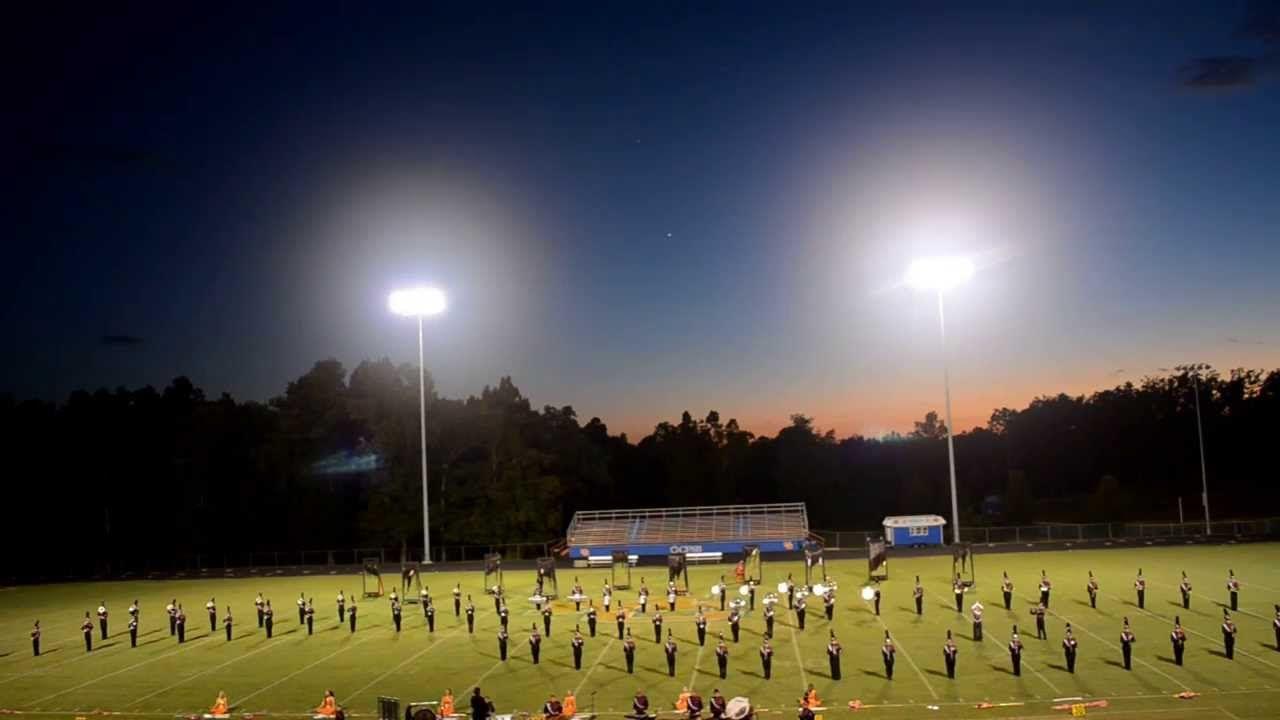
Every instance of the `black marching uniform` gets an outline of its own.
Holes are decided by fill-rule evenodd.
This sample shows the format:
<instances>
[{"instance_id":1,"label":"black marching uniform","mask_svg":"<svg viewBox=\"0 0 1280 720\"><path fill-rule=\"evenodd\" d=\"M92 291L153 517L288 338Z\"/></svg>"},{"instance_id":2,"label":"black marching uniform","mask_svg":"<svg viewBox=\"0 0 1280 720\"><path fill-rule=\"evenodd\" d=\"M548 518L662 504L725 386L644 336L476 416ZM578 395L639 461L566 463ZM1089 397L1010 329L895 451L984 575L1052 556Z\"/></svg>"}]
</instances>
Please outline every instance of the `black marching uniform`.
<instances>
[{"instance_id":1,"label":"black marching uniform","mask_svg":"<svg viewBox=\"0 0 1280 720\"><path fill-rule=\"evenodd\" d=\"M1183 659L1187 637L1185 631L1181 628L1179 619L1175 617L1175 626L1170 635L1171 644L1174 655L1175 664L1180 666L1183 665Z\"/></svg>"},{"instance_id":2,"label":"black marching uniform","mask_svg":"<svg viewBox=\"0 0 1280 720\"><path fill-rule=\"evenodd\" d=\"M272 638L274 616L274 612L268 600L264 608L264 626L267 638ZM351 615L351 621L353 629L355 622L354 618L355 612L353 604Z\"/></svg>"},{"instance_id":3,"label":"black marching uniform","mask_svg":"<svg viewBox=\"0 0 1280 720\"><path fill-rule=\"evenodd\" d=\"M726 586L723 574L720 579L720 585L719 583L720 592L718 593L720 604L720 611L724 612L726 604L727 586Z\"/></svg>"},{"instance_id":4,"label":"black marching uniform","mask_svg":"<svg viewBox=\"0 0 1280 720\"><path fill-rule=\"evenodd\" d=\"M258 628L264 628L265 612L265 603L260 592L256 597L254 603L257 615Z\"/></svg>"},{"instance_id":5,"label":"black marching uniform","mask_svg":"<svg viewBox=\"0 0 1280 720\"><path fill-rule=\"evenodd\" d=\"M33 655L37 657L40 655L40 640L42 632L37 621L30 633L32 643Z\"/></svg>"},{"instance_id":6,"label":"black marching uniform","mask_svg":"<svg viewBox=\"0 0 1280 720\"><path fill-rule=\"evenodd\" d=\"M795 601L795 610L797 619L798 629L803 631L805 628L806 603L804 598L800 598Z\"/></svg>"},{"instance_id":7,"label":"black marching uniform","mask_svg":"<svg viewBox=\"0 0 1280 720\"><path fill-rule=\"evenodd\" d=\"M1011 604L1013 588L1013 583L1008 577L1007 572L1003 573L1002 586L1002 590L1004 606L1007 611L1011 609Z\"/></svg>"},{"instance_id":8,"label":"black marching uniform","mask_svg":"<svg viewBox=\"0 0 1280 720\"><path fill-rule=\"evenodd\" d=\"M660 611L655 609L655 613L652 619L653 630L654 632L655 644L662 642L662 635L663 619Z\"/></svg>"},{"instance_id":9,"label":"black marching uniform","mask_svg":"<svg viewBox=\"0 0 1280 720\"><path fill-rule=\"evenodd\" d=\"M1135 579L1134 584L1136 595L1137 605L1139 609L1145 609L1145 595L1146 583L1145 579L1142 575L1140 570L1138 575Z\"/></svg>"},{"instance_id":10,"label":"black marching uniform","mask_svg":"<svg viewBox=\"0 0 1280 720\"><path fill-rule=\"evenodd\" d=\"M1078 647L1078 642L1071 632L1070 626L1068 624L1062 643L1064 651L1064 656L1068 672L1074 674Z\"/></svg>"},{"instance_id":11,"label":"black marching uniform","mask_svg":"<svg viewBox=\"0 0 1280 720\"><path fill-rule=\"evenodd\" d=\"M748 606L750 611L754 611L755 604L756 590L755 583L752 581L747 583L749 591L748 598L749 596L749 604Z\"/></svg>"},{"instance_id":12,"label":"black marching uniform","mask_svg":"<svg viewBox=\"0 0 1280 720\"><path fill-rule=\"evenodd\" d=\"M705 641L707 625L707 620L700 607L695 618L695 626L697 634L699 646L705 646ZM1278 624L1277 629L1278 647L1280 647L1280 624ZM1277 623L1280 623L1280 610L1278 610L1277 617Z\"/></svg>"},{"instance_id":13,"label":"black marching uniform","mask_svg":"<svg viewBox=\"0 0 1280 720\"><path fill-rule=\"evenodd\" d=\"M179 643L185 643L185 626L186 618L185 613L179 605L176 618L176 628L178 640Z\"/></svg>"},{"instance_id":14,"label":"black marching uniform","mask_svg":"<svg viewBox=\"0 0 1280 720\"><path fill-rule=\"evenodd\" d=\"M509 627L509 611L505 604L502 604L498 612L500 624L504 629Z\"/></svg>"},{"instance_id":15,"label":"black marching uniform","mask_svg":"<svg viewBox=\"0 0 1280 720\"><path fill-rule=\"evenodd\" d=\"M664 646L664 650L666 658L668 673L669 677L674 677L676 669L676 662L678 650L678 646L671 635L669 635Z\"/></svg>"},{"instance_id":16,"label":"black marching uniform","mask_svg":"<svg viewBox=\"0 0 1280 720\"><path fill-rule=\"evenodd\" d=\"M1015 676L1021 676L1021 657L1023 646L1015 627L1008 646L1010 655L1013 674Z\"/></svg>"},{"instance_id":17,"label":"black marching uniform","mask_svg":"<svg viewBox=\"0 0 1280 720\"><path fill-rule=\"evenodd\" d=\"M886 630L884 642L881 649L885 672L887 679L892 680L896 656L896 649L891 639L887 630Z\"/></svg>"},{"instance_id":18,"label":"black marching uniform","mask_svg":"<svg viewBox=\"0 0 1280 720\"><path fill-rule=\"evenodd\" d=\"M958 648L953 639L950 631L948 631L947 639L944 645L944 661L948 678L955 679L956 664L958 652Z\"/></svg>"},{"instance_id":19,"label":"black marching uniform","mask_svg":"<svg viewBox=\"0 0 1280 720\"><path fill-rule=\"evenodd\" d=\"M108 637L108 613L104 602L97 610L97 614L101 635L101 639L105 641Z\"/></svg>"},{"instance_id":20,"label":"black marching uniform","mask_svg":"<svg viewBox=\"0 0 1280 720\"><path fill-rule=\"evenodd\" d=\"M210 627L210 634L216 633L217 621L217 606L213 598L206 604L206 609L208 616Z\"/></svg>"},{"instance_id":21,"label":"black marching uniform","mask_svg":"<svg viewBox=\"0 0 1280 720\"><path fill-rule=\"evenodd\" d=\"M340 591L336 598L336 605L339 624L345 623L345 595Z\"/></svg>"},{"instance_id":22,"label":"black marching uniform","mask_svg":"<svg viewBox=\"0 0 1280 720\"><path fill-rule=\"evenodd\" d=\"M616 624L619 640L623 640L624 636L626 616L625 613L620 605L615 617L616 617Z\"/></svg>"},{"instance_id":23,"label":"black marching uniform","mask_svg":"<svg viewBox=\"0 0 1280 720\"><path fill-rule=\"evenodd\" d=\"M233 618L230 610L230 606L228 606L226 615L223 619L223 625L224 623L226 641L229 642L232 640L233 632Z\"/></svg>"},{"instance_id":24,"label":"black marching uniform","mask_svg":"<svg viewBox=\"0 0 1280 720\"><path fill-rule=\"evenodd\" d=\"M460 617L461 611L461 596L460 583L452 590L453 606L455 613L455 618Z\"/></svg>"},{"instance_id":25,"label":"black marching uniform","mask_svg":"<svg viewBox=\"0 0 1280 720\"><path fill-rule=\"evenodd\" d=\"M876 616L880 616L880 606L882 594L880 589L876 587L873 594L874 612Z\"/></svg>"},{"instance_id":26,"label":"black marching uniform","mask_svg":"<svg viewBox=\"0 0 1280 720\"><path fill-rule=\"evenodd\" d=\"M824 608L826 617L829 622L833 620L835 605L835 592L829 590L827 594L824 597Z\"/></svg>"},{"instance_id":27,"label":"black marching uniform","mask_svg":"<svg viewBox=\"0 0 1280 720\"><path fill-rule=\"evenodd\" d=\"M509 636L505 627L500 627L497 638L500 660L505 662L507 660L508 650L508 642Z\"/></svg>"},{"instance_id":28,"label":"black marching uniform","mask_svg":"<svg viewBox=\"0 0 1280 720\"><path fill-rule=\"evenodd\" d=\"M833 680L841 680L841 672L840 657L842 652L842 648L839 642L833 634L830 639L826 649L828 656L830 674Z\"/></svg>"},{"instance_id":29,"label":"black marching uniform","mask_svg":"<svg viewBox=\"0 0 1280 720\"><path fill-rule=\"evenodd\" d=\"M84 621L81 626L84 637L85 647L86 652L92 652L93 629L93 625L88 612L86 612Z\"/></svg>"},{"instance_id":30,"label":"black marching uniform","mask_svg":"<svg viewBox=\"0 0 1280 720\"><path fill-rule=\"evenodd\" d=\"M775 614L772 603L766 607L764 613L765 627L767 635L772 636L774 631Z\"/></svg>"},{"instance_id":31,"label":"black marching uniform","mask_svg":"<svg viewBox=\"0 0 1280 720\"><path fill-rule=\"evenodd\" d=\"M474 634L475 614L475 607L469 600L466 610L466 620L469 634Z\"/></svg>"},{"instance_id":32,"label":"black marching uniform","mask_svg":"<svg viewBox=\"0 0 1280 720\"><path fill-rule=\"evenodd\" d=\"M1233 571L1229 571L1229 576L1226 585L1229 595L1231 611L1238 611L1238 599L1239 583L1234 575Z\"/></svg>"},{"instance_id":33,"label":"black marching uniform","mask_svg":"<svg viewBox=\"0 0 1280 720\"><path fill-rule=\"evenodd\" d=\"M1131 630L1126 617L1124 626L1120 637L1124 668L1131 671L1132 644L1136 641L1136 637Z\"/></svg>"},{"instance_id":34,"label":"black marching uniform","mask_svg":"<svg viewBox=\"0 0 1280 720\"><path fill-rule=\"evenodd\" d=\"M136 616L129 619L128 628L130 639L130 647L137 648L138 624Z\"/></svg>"},{"instance_id":35,"label":"black marching uniform","mask_svg":"<svg viewBox=\"0 0 1280 720\"><path fill-rule=\"evenodd\" d=\"M740 617L737 612L737 610L732 610L728 618L732 635L734 644L739 643L740 631Z\"/></svg>"},{"instance_id":36,"label":"black marching uniform","mask_svg":"<svg viewBox=\"0 0 1280 720\"><path fill-rule=\"evenodd\" d=\"M953 589L956 611L959 613L963 614L963 597L965 590L963 583L958 575L953 582Z\"/></svg>"},{"instance_id":37,"label":"black marching uniform","mask_svg":"<svg viewBox=\"0 0 1280 720\"><path fill-rule=\"evenodd\" d=\"M306 599L301 595L296 602L299 621L300 626L305 623L306 613Z\"/></svg>"},{"instance_id":38,"label":"black marching uniform","mask_svg":"<svg viewBox=\"0 0 1280 720\"><path fill-rule=\"evenodd\" d=\"M397 633L401 632L402 612L401 604L397 601L393 600L391 604L392 619Z\"/></svg>"},{"instance_id":39,"label":"black marching uniform","mask_svg":"<svg viewBox=\"0 0 1280 720\"><path fill-rule=\"evenodd\" d=\"M540 659L540 647L542 639L537 630L535 625L528 640L530 646L531 658L532 664L537 665Z\"/></svg>"},{"instance_id":40,"label":"black marching uniform","mask_svg":"<svg viewBox=\"0 0 1280 720\"><path fill-rule=\"evenodd\" d=\"M543 607L541 611L544 628L544 633L548 638L551 634L552 616L552 609L549 602L547 605Z\"/></svg>"},{"instance_id":41,"label":"black marching uniform","mask_svg":"<svg viewBox=\"0 0 1280 720\"><path fill-rule=\"evenodd\" d=\"M587 617L587 621L590 637L596 637L597 616L597 612L593 604L588 606Z\"/></svg>"},{"instance_id":42,"label":"black marching uniform","mask_svg":"<svg viewBox=\"0 0 1280 720\"><path fill-rule=\"evenodd\" d=\"M1183 609L1190 609L1190 603L1192 586L1184 571L1179 587Z\"/></svg>"},{"instance_id":43,"label":"black marching uniform","mask_svg":"<svg viewBox=\"0 0 1280 720\"><path fill-rule=\"evenodd\" d=\"M771 673L773 650L766 636L759 651L762 665L762 670L765 680L771 679Z\"/></svg>"},{"instance_id":44,"label":"black marching uniform","mask_svg":"<svg viewBox=\"0 0 1280 720\"><path fill-rule=\"evenodd\" d=\"M304 612L307 629L307 633L309 636L313 634L314 618L315 611L313 606L309 601Z\"/></svg>"},{"instance_id":45,"label":"black marching uniform","mask_svg":"<svg viewBox=\"0 0 1280 720\"><path fill-rule=\"evenodd\" d=\"M1045 625L1046 608L1043 606L1038 606L1031 609L1030 613L1035 617L1037 638L1043 640L1047 639L1047 631Z\"/></svg>"},{"instance_id":46,"label":"black marching uniform","mask_svg":"<svg viewBox=\"0 0 1280 720\"><path fill-rule=\"evenodd\" d=\"M919 576L916 576L916 583L913 590L913 594L917 615L922 615L923 609L923 601L924 591L919 579Z\"/></svg>"},{"instance_id":47,"label":"black marching uniform","mask_svg":"<svg viewBox=\"0 0 1280 720\"><path fill-rule=\"evenodd\" d=\"M170 633L171 636L176 636L176 613L177 615L176 599L166 606L166 612L168 616Z\"/></svg>"},{"instance_id":48,"label":"black marching uniform","mask_svg":"<svg viewBox=\"0 0 1280 720\"><path fill-rule=\"evenodd\" d=\"M980 642L983 640L983 619L984 607L980 601L975 603L971 608L973 635L974 640Z\"/></svg>"},{"instance_id":49,"label":"black marching uniform","mask_svg":"<svg viewBox=\"0 0 1280 720\"><path fill-rule=\"evenodd\" d=\"M1276 617L1273 620L1273 630L1275 635L1276 649L1280 653L1280 604L1275 605L1275 606Z\"/></svg>"},{"instance_id":50,"label":"black marching uniform","mask_svg":"<svg viewBox=\"0 0 1280 720\"><path fill-rule=\"evenodd\" d=\"M1050 606L1051 582L1042 570L1042 576L1039 587L1040 595L1040 601L1046 610Z\"/></svg>"},{"instance_id":51,"label":"black marching uniform","mask_svg":"<svg viewBox=\"0 0 1280 720\"><path fill-rule=\"evenodd\" d=\"M724 641L723 636L721 636L716 649L716 656L720 679L726 679L729 653L728 648Z\"/></svg>"},{"instance_id":52,"label":"black marching uniform","mask_svg":"<svg viewBox=\"0 0 1280 720\"><path fill-rule=\"evenodd\" d=\"M628 675L634 673L634 664L636 645L635 641L628 632L623 643L623 650Z\"/></svg>"},{"instance_id":53,"label":"black marching uniform","mask_svg":"<svg viewBox=\"0 0 1280 720\"><path fill-rule=\"evenodd\" d=\"M585 642L579 631L575 629L575 633L571 643L575 670L581 670L581 663L583 650Z\"/></svg>"},{"instance_id":54,"label":"black marching uniform","mask_svg":"<svg viewBox=\"0 0 1280 720\"><path fill-rule=\"evenodd\" d=\"M794 609L795 591L795 586L791 574L788 574L786 581L787 598L788 604L788 609Z\"/></svg>"},{"instance_id":55,"label":"black marching uniform","mask_svg":"<svg viewBox=\"0 0 1280 720\"><path fill-rule=\"evenodd\" d=\"M1237 628L1235 624L1224 609L1224 618L1221 626L1224 648L1224 653L1227 659L1234 659L1235 637L1237 633Z\"/></svg>"},{"instance_id":56,"label":"black marching uniform","mask_svg":"<svg viewBox=\"0 0 1280 720\"><path fill-rule=\"evenodd\" d=\"M350 632L353 633L356 631L357 623L357 613L358 607L356 603L352 602L347 614L347 619L349 624Z\"/></svg>"},{"instance_id":57,"label":"black marching uniform","mask_svg":"<svg viewBox=\"0 0 1280 720\"><path fill-rule=\"evenodd\" d=\"M1100 586L1095 576L1089 570L1089 578L1087 584L1087 592L1089 596L1091 608L1096 609L1097 596Z\"/></svg>"},{"instance_id":58,"label":"black marching uniform","mask_svg":"<svg viewBox=\"0 0 1280 720\"><path fill-rule=\"evenodd\" d=\"M429 602L424 609L429 633L434 633L435 617L435 610L434 605Z\"/></svg>"}]
</instances>

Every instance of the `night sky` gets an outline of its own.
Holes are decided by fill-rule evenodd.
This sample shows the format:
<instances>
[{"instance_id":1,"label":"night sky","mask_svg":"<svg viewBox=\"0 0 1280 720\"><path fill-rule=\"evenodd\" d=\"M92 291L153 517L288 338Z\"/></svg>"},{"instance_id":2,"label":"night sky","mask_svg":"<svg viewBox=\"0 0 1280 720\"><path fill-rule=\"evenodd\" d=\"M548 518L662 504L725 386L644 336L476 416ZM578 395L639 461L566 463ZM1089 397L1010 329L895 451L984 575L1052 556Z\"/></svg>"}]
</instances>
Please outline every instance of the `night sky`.
<instances>
[{"instance_id":1,"label":"night sky","mask_svg":"<svg viewBox=\"0 0 1280 720\"><path fill-rule=\"evenodd\" d=\"M904 288L900 277L913 256L960 252L978 261L977 277L946 296L950 368L958 428L984 424L994 406L1021 406L1040 393L1089 392L1184 362L1271 368L1280 363L1280 90L1276 23L1246 24L1252 4L1222 3L1008 2L961 9L958 3L501 3L368 9L366 4L167 4L92 15L80 10L10 23L7 232L0 390L50 399L78 387L160 385L183 373L211 393L266 400L321 358L417 360L413 321L388 314L385 295L396 286L429 281L448 291L450 311L427 322L427 360L443 394L463 397L509 373L535 404L567 405L638 437L660 420L716 409L754 431L772 433L797 411L842 434L899 431L943 403L936 299Z\"/></svg>"}]
</instances>

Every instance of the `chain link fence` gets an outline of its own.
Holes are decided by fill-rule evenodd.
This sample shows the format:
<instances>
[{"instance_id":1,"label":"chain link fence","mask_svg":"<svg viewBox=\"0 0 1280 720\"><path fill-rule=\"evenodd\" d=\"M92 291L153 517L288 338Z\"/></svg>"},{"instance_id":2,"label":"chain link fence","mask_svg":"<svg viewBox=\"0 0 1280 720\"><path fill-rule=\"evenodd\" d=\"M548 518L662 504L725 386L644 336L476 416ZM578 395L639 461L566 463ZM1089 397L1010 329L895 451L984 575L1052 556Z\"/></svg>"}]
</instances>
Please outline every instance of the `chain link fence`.
<instances>
[{"instance_id":1,"label":"chain link fence","mask_svg":"<svg viewBox=\"0 0 1280 720\"><path fill-rule=\"evenodd\" d=\"M1133 522L1123 523L1063 523L1014 526L977 526L961 527L961 541L982 544L1087 542L1093 541L1212 537L1280 537L1280 518L1265 518L1251 520L1228 520L1211 522L1208 534L1204 522L1168 523ZM883 539L883 530L854 531L815 530L829 550L863 548L869 539Z\"/></svg>"}]
</instances>

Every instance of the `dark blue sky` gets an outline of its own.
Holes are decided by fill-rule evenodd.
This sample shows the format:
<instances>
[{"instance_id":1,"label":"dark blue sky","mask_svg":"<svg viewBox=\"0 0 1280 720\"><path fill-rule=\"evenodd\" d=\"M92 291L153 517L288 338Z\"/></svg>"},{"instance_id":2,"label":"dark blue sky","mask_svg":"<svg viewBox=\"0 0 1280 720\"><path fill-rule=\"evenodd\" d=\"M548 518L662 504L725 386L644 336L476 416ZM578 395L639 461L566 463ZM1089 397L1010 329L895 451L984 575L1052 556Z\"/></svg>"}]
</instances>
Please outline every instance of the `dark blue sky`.
<instances>
[{"instance_id":1,"label":"dark blue sky","mask_svg":"<svg viewBox=\"0 0 1280 720\"><path fill-rule=\"evenodd\" d=\"M327 4L199 10L139 6L113 15L62 14L25 23L9 69L19 102L6 193L15 207L3 320L9 340L0 389L43 397L81 386L159 384L184 373L211 392L265 400L321 357L413 359L413 325L385 312L386 291L405 282L432 281L449 291L451 310L428 325L428 362L445 394L466 395L508 373L538 403L568 404L635 434L681 412L714 409L767 433L801 410L843 433L899 430L941 402L934 301L900 288L898 276L915 255L957 251L980 259L980 275L947 299L958 426L982 423L993 407L1060 390L1081 392L1193 359L1223 366L1276 366L1280 206L1280 106L1275 37L1239 32L1248 3L895 3L557 4L555 13L529 3L479 10ZM1200 57L1245 58L1181 71ZM138 345L103 344L102 335L138 336Z\"/></svg>"}]
</instances>

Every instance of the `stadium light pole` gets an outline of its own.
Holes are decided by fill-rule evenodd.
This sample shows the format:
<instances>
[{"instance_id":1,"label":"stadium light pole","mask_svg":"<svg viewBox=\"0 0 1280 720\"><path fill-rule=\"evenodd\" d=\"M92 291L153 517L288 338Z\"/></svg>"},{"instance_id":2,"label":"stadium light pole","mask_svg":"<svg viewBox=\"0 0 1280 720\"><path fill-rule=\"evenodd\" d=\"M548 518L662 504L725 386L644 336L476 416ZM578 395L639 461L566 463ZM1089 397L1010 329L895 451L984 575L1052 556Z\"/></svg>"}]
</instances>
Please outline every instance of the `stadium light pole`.
<instances>
[{"instance_id":1,"label":"stadium light pole","mask_svg":"<svg viewBox=\"0 0 1280 720\"><path fill-rule=\"evenodd\" d=\"M957 489L948 365L947 361L944 304L943 298L944 292L957 286L971 278L975 271L974 264L969 259L960 257L931 257L914 260L908 268L905 278L906 284L916 290L932 292L937 296L944 380L945 405L953 532L953 543L960 544L960 525L958 511Z\"/></svg>"},{"instance_id":2,"label":"stadium light pole","mask_svg":"<svg viewBox=\"0 0 1280 720\"><path fill-rule=\"evenodd\" d=\"M425 370L423 348L423 318L442 313L446 307L445 295L441 290L431 287L416 287L394 291L390 294L388 302L389 309L395 314L408 317L415 317L417 321L418 339L420 418L421 466L423 501L423 564L431 564L430 545L428 478L426 430L425 389Z\"/></svg>"}]
</instances>

